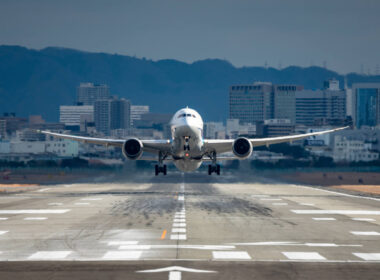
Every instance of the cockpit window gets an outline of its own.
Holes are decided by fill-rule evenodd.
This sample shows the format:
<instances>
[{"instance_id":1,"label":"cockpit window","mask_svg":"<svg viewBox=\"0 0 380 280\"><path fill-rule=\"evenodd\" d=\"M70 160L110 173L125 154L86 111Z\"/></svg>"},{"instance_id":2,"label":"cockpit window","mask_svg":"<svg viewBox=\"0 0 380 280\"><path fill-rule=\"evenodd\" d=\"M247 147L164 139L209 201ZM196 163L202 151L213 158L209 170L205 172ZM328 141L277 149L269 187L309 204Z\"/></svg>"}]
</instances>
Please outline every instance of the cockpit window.
<instances>
[{"instance_id":1,"label":"cockpit window","mask_svg":"<svg viewBox=\"0 0 380 280\"><path fill-rule=\"evenodd\" d=\"M179 114L177 118L190 117L196 118L197 117L193 114L180 114L180 116Z\"/></svg>"}]
</instances>

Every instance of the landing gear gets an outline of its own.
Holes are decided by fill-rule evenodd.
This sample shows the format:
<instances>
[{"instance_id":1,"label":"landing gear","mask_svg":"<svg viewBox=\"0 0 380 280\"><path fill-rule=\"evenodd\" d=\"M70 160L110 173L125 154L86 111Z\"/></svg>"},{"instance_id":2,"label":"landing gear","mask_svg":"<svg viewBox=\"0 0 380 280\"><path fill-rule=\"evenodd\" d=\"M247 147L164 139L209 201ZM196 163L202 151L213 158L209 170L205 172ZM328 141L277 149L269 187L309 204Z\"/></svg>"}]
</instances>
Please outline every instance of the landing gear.
<instances>
[{"instance_id":1,"label":"landing gear","mask_svg":"<svg viewBox=\"0 0 380 280\"><path fill-rule=\"evenodd\" d=\"M212 161L212 164L208 166L208 174L210 175L215 172L218 175L220 175L220 165L216 163L216 154L215 152L211 154L210 157Z\"/></svg>"},{"instance_id":2,"label":"landing gear","mask_svg":"<svg viewBox=\"0 0 380 280\"><path fill-rule=\"evenodd\" d=\"M218 175L220 175L220 165L218 164L214 164L216 165L209 165L208 168L208 174L210 175L215 172Z\"/></svg>"},{"instance_id":3,"label":"landing gear","mask_svg":"<svg viewBox=\"0 0 380 280\"><path fill-rule=\"evenodd\" d=\"M167 166L163 164L163 160L164 160L166 156L163 155L162 152L159 152L158 159L159 164L157 165L155 165L155 176L157 176L161 173L163 173L163 175L167 175Z\"/></svg>"},{"instance_id":4,"label":"landing gear","mask_svg":"<svg viewBox=\"0 0 380 280\"><path fill-rule=\"evenodd\" d=\"M165 165L159 166L161 165L155 165L155 175L157 176L160 174L158 173L163 173L163 175L167 175L167 166Z\"/></svg>"}]
</instances>

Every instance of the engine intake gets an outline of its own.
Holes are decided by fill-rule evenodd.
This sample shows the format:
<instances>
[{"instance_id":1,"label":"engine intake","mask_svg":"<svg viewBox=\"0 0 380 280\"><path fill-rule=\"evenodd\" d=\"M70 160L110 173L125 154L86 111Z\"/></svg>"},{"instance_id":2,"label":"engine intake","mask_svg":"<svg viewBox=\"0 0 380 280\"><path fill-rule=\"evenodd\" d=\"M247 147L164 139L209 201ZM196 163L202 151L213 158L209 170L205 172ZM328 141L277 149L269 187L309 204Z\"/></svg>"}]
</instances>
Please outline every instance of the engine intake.
<instances>
[{"instance_id":1,"label":"engine intake","mask_svg":"<svg viewBox=\"0 0 380 280\"><path fill-rule=\"evenodd\" d=\"M122 148L122 152L125 157L132 160L136 160L140 158L142 154L143 150L143 145L141 141L135 138L132 138L125 141Z\"/></svg>"},{"instance_id":2,"label":"engine intake","mask_svg":"<svg viewBox=\"0 0 380 280\"><path fill-rule=\"evenodd\" d=\"M233 146L232 148L234 155L242 159L248 158L252 153L252 149L253 150L251 142L246 138L242 137L239 138L238 138L233 142Z\"/></svg>"}]
</instances>

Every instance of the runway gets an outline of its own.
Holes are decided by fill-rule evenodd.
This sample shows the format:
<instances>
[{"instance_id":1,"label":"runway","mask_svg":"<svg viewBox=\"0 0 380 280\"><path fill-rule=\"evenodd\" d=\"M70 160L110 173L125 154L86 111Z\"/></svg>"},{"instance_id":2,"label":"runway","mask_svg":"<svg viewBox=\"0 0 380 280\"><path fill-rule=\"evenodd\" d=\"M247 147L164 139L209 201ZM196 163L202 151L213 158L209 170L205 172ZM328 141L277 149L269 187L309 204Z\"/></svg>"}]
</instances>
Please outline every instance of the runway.
<instances>
[{"instance_id":1,"label":"runway","mask_svg":"<svg viewBox=\"0 0 380 280\"><path fill-rule=\"evenodd\" d=\"M91 183L85 183L42 186L18 193L0 194L0 279L62 279L66 277L101 279L189 279L315 279L319 278L352 279L380 279L380 199L362 197L305 186L283 183L258 177L242 182L237 174L226 173L218 177L200 173L191 174L173 173L166 176L155 177L147 173L143 173L135 179L104 178Z\"/></svg>"}]
</instances>

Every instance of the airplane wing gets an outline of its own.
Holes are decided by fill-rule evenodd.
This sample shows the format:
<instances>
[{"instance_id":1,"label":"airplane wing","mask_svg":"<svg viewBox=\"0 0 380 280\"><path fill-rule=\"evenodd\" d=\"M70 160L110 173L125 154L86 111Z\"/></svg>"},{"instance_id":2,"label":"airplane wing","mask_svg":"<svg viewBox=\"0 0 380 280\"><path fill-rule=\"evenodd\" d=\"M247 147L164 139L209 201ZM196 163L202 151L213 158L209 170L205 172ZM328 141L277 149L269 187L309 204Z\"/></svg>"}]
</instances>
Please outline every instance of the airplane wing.
<instances>
[{"instance_id":1,"label":"airplane wing","mask_svg":"<svg viewBox=\"0 0 380 280\"><path fill-rule=\"evenodd\" d=\"M73 135L57 133L46 131L37 130L37 132L52 136L58 138L67 139L84 143L94 144L106 146L112 146L121 148L126 140L120 139L97 138L91 137L77 136ZM165 152L170 152L170 140L140 140L143 144L144 152L157 153L160 151Z\"/></svg>"},{"instance_id":2,"label":"airplane wing","mask_svg":"<svg viewBox=\"0 0 380 280\"><path fill-rule=\"evenodd\" d=\"M253 147L262 146L268 146L272 144L275 144L287 142L291 142L307 138L313 136L321 135L334 132L348 128L348 126L344 127L328 130L303 134L275 137L265 138L249 139ZM218 153L231 152L232 150L232 145L235 139L205 139L204 142L205 152L214 152Z\"/></svg>"}]
</instances>

